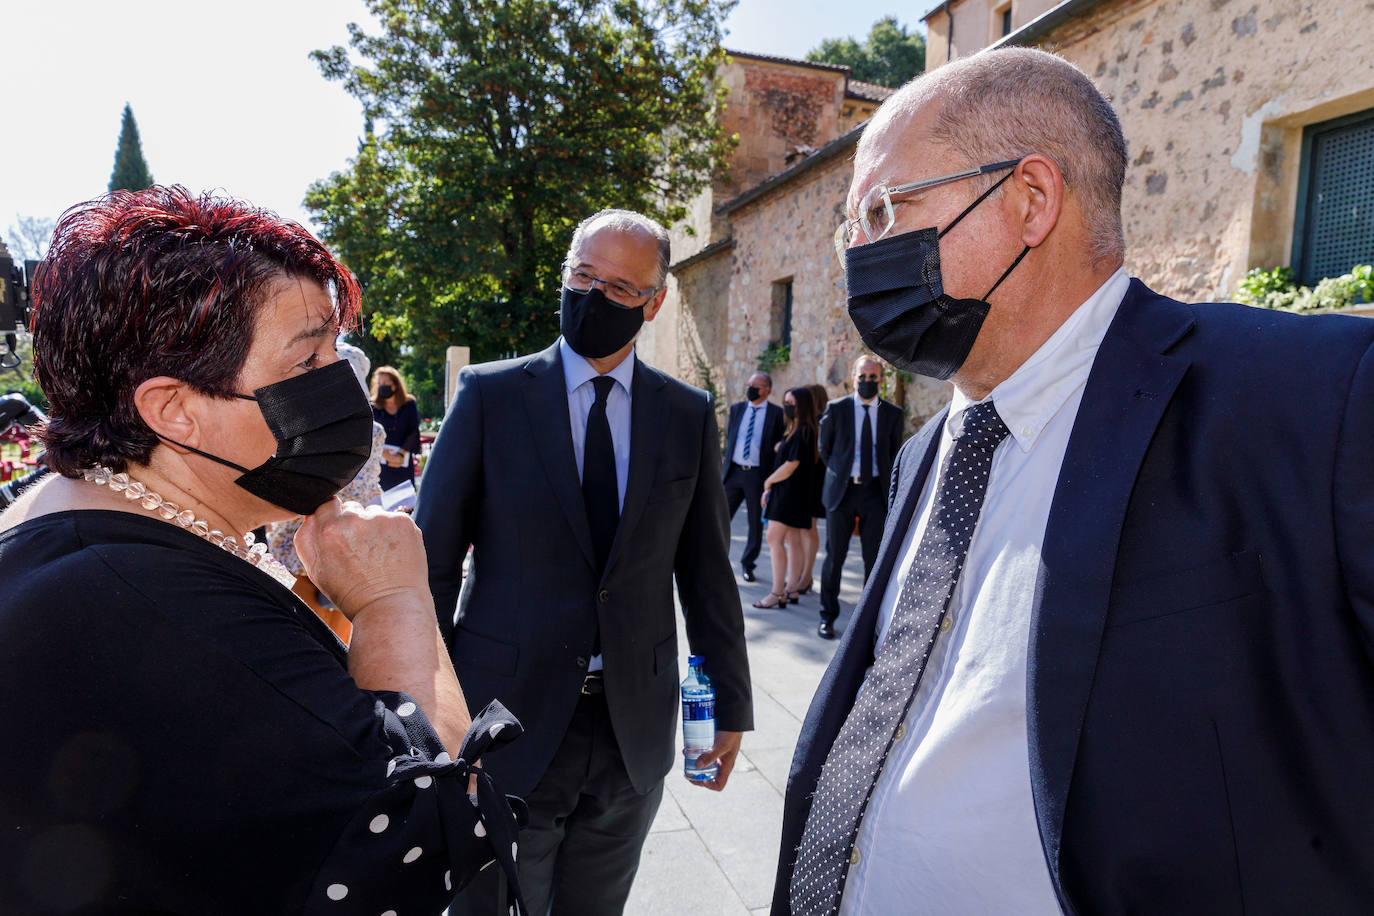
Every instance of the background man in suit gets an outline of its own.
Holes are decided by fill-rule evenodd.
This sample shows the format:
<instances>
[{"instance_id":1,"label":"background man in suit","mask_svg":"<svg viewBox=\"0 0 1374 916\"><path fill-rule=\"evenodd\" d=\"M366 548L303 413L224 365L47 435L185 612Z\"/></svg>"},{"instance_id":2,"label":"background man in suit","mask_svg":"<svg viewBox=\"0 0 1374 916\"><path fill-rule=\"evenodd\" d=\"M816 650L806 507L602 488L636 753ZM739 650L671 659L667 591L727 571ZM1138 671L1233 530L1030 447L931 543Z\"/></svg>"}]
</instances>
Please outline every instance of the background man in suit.
<instances>
[{"instance_id":1,"label":"background man in suit","mask_svg":"<svg viewBox=\"0 0 1374 916\"><path fill-rule=\"evenodd\" d=\"M662 305L669 254L668 235L657 223L633 212L601 211L577 226L564 265L560 341L533 356L465 368L427 468L415 516L424 536L439 622L465 692L476 705L498 696L522 722L527 734L482 761L530 805L531 825L521 836L520 883L531 912L620 913L670 768L683 765L674 741L679 675L673 592L675 578L692 652L703 655L717 692L717 741L708 758L720 764L712 789L725 787L744 731L752 727L751 695L740 603L728 560L728 527L719 470L719 437L709 397L636 359L633 338ZM451 911L491 916L495 905L495 881L473 884ZM460 569L470 544L473 562L465 582Z\"/></svg>"},{"instance_id":2,"label":"background man in suit","mask_svg":"<svg viewBox=\"0 0 1374 916\"><path fill-rule=\"evenodd\" d=\"M887 498L893 462L903 439L904 418L901 410L879 396L882 374L882 363L866 353L855 360L853 371L855 393L829 402L820 422L819 454L826 469L821 499L826 510L827 553L822 572L818 634L827 639L835 637L834 622L839 615L839 592L843 567L857 516L866 579L871 572L878 550L887 513Z\"/></svg>"},{"instance_id":3,"label":"background man in suit","mask_svg":"<svg viewBox=\"0 0 1374 916\"><path fill-rule=\"evenodd\" d=\"M755 582L754 568L762 543L762 515L761 500L764 480L772 471L776 458L776 450L784 424L782 408L768 400L771 389L771 375L760 370L749 377L745 400L732 404L729 412L723 478L729 517L733 517L742 501L745 506L748 524L748 537L741 561L744 581Z\"/></svg>"},{"instance_id":4,"label":"background man in suit","mask_svg":"<svg viewBox=\"0 0 1374 916\"><path fill-rule=\"evenodd\" d=\"M1058 57L1030 49L999 49L956 60L903 87L871 120L857 150L844 232L850 313L869 346L901 367L954 381L953 402L901 450L880 560L804 723L789 782L774 913L841 913L942 912L1121 914L1365 913L1374 894L1374 793L1360 789L1374 765L1374 322L1345 316L1301 317L1225 304L1189 305L1156 295L1124 273L1120 205L1127 151L1115 113L1085 75Z\"/></svg>"}]
</instances>

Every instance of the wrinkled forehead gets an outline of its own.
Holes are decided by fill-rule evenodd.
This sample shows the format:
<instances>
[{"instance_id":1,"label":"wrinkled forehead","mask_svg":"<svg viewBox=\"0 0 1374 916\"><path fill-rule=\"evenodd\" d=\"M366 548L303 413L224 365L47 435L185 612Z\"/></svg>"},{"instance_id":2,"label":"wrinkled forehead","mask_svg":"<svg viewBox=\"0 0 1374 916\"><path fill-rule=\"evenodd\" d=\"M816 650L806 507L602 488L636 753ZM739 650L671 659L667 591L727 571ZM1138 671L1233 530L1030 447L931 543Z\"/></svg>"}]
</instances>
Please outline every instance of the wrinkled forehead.
<instances>
[{"instance_id":1,"label":"wrinkled forehead","mask_svg":"<svg viewBox=\"0 0 1374 916\"><path fill-rule=\"evenodd\" d=\"M948 151L934 141L931 135L932 122L936 113L934 101L928 101L914 107L898 105L881 108L864 131L856 148L853 177L846 200L846 210L850 217L856 216L859 203L870 189L879 185L894 185L940 174L940 163L948 158Z\"/></svg>"}]
</instances>

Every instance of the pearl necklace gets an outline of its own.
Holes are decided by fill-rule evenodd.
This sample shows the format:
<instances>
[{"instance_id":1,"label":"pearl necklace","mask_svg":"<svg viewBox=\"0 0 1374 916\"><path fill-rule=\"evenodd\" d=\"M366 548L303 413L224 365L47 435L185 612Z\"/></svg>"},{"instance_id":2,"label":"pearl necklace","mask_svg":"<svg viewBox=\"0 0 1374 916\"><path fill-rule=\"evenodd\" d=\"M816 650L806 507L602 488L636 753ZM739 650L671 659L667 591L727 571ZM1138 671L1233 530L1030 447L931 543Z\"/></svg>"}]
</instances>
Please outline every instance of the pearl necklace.
<instances>
[{"instance_id":1,"label":"pearl necklace","mask_svg":"<svg viewBox=\"0 0 1374 916\"><path fill-rule=\"evenodd\" d=\"M234 536L227 536L217 529L211 529L205 521L198 519L190 509L183 510L175 504L148 490L144 484L131 478L125 473L115 473L108 467L99 466L82 472L85 479L99 486L107 486L112 492L122 492L127 499L234 555L267 574L289 590L296 584L296 576L267 551L267 544L256 541L253 532L244 533L242 546Z\"/></svg>"}]
</instances>

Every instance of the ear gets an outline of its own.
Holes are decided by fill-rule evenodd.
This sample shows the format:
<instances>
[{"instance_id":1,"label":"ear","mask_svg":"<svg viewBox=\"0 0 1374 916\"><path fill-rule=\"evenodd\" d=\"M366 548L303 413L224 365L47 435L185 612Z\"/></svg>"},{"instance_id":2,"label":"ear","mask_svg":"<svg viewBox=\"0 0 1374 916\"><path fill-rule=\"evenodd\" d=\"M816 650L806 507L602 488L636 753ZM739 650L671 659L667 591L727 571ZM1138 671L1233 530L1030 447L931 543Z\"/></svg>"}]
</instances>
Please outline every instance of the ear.
<instances>
[{"instance_id":1,"label":"ear","mask_svg":"<svg viewBox=\"0 0 1374 916\"><path fill-rule=\"evenodd\" d=\"M667 289L665 284L643 308L645 321L652 321L657 314L666 298Z\"/></svg>"},{"instance_id":2,"label":"ear","mask_svg":"<svg viewBox=\"0 0 1374 916\"><path fill-rule=\"evenodd\" d=\"M1014 177L1015 187L1022 192L1013 196L1019 209L1018 218L1021 224L1021 239L1024 244L1033 248L1042 244L1059 222L1064 203L1064 184L1062 172L1053 160L1041 154L1033 154L1024 158L1016 169Z\"/></svg>"},{"instance_id":3,"label":"ear","mask_svg":"<svg viewBox=\"0 0 1374 916\"><path fill-rule=\"evenodd\" d=\"M169 377L161 376L144 380L134 392L134 406L143 420L155 433L179 443L197 445L199 421L196 398L191 397L192 391L188 383Z\"/></svg>"}]
</instances>

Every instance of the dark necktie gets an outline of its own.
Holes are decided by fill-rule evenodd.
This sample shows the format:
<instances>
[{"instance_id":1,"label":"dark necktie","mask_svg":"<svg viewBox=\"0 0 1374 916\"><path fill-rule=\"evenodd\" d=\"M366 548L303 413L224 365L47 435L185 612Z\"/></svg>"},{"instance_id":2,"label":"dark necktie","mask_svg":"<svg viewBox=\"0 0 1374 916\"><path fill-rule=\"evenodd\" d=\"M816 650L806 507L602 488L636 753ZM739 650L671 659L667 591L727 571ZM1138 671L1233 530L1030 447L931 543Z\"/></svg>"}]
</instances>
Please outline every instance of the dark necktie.
<instances>
[{"instance_id":1,"label":"dark necktie","mask_svg":"<svg viewBox=\"0 0 1374 916\"><path fill-rule=\"evenodd\" d=\"M861 482L867 484L873 477L873 433L869 405L862 405L863 419L860 440L860 474Z\"/></svg>"},{"instance_id":2,"label":"dark necktie","mask_svg":"<svg viewBox=\"0 0 1374 916\"><path fill-rule=\"evenodd\" d=\"M744 445L744 462L750 463L751 449L753 436L756 411L752 406L745 406L749 413L749 424L746 431L746 435ZM760 462L754 461L753 464L757 465Z\"/></svg>"},{"instance_id":3,"label":"dark necktie","mask_svg":"<svg viewBox=\"0 0 1374 916\"><path fill-rule=\"evenodd\" d=\"M850 864L860 861L854 844L861 819L898 728L907 714L958 580L985 495L994 451L1009 431L989 401L969 408L938 485L930 518L898 597L888 630L855 701L830 750L820 775L790 884L793 914L836 914Z\"/></svg>"},{"instance_id":4,"label":"dark necktie","mask_svg":"<svg viewBox=\"0 0 1374 916\"><path fill-rule=\"evenodd\" d=\"M616 463L610 427L606 413L608 395L615 383L612 377L603 375L594 378L595 400L588 414L584 446L582 486L585 508L597 561L598 571L603 571L617 530L620 515Z\"/></svg>"}]
</instances>

